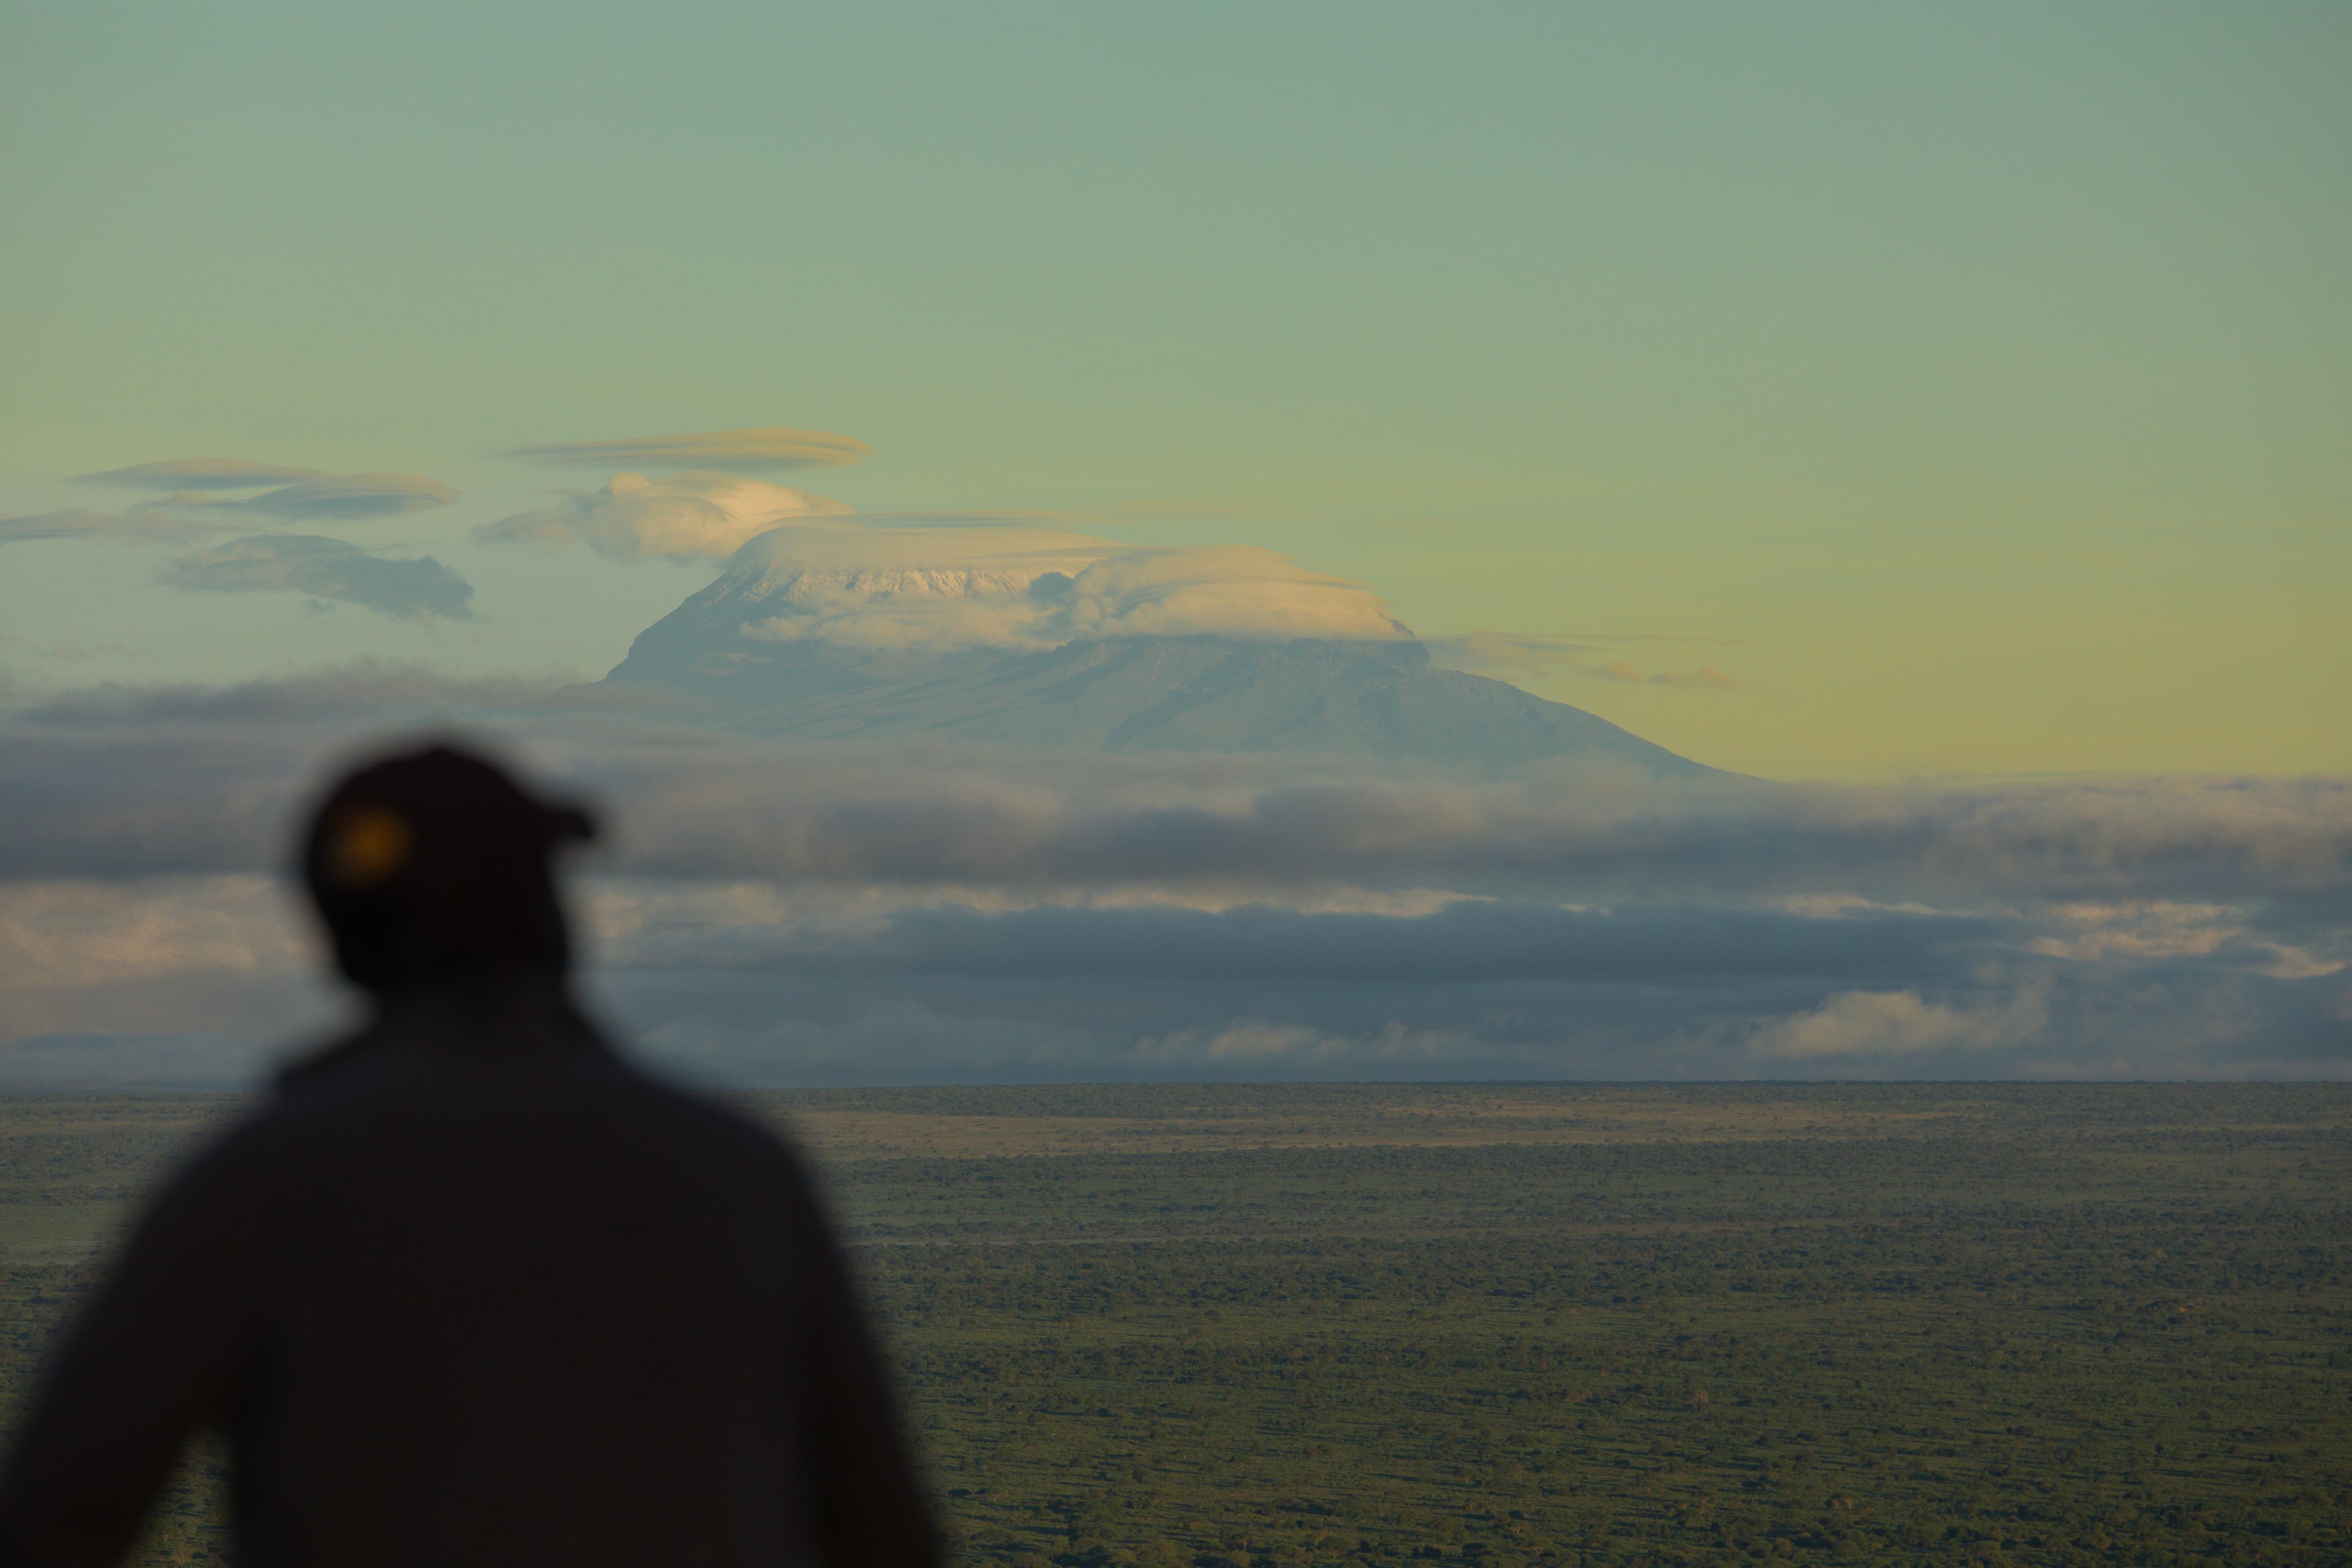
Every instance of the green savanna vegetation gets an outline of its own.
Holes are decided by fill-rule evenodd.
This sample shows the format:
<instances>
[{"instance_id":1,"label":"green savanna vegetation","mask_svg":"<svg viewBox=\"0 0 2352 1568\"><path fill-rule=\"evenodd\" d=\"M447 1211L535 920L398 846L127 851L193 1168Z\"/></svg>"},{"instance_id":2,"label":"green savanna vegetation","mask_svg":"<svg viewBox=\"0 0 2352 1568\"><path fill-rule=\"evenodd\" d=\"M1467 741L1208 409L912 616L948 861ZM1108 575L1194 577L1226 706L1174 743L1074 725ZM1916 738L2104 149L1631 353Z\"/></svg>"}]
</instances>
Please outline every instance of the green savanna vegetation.
<instances>
[{"instance_id":1,"label":"green savanna vegetation","mask_svg":"<svg viewBox=\"0 0 2352 1568\"><path fill-rule=\"evenodd\" d=\"M2342 1086L1202 1086L845 1091L747 1097L755 1111L791 1125L821 1169L884 1326L944 1513L973 1568L1255 1568L1448 1562L1477 1568L1794 1561L1962 1563L2352 1563L2352 1089ZM234 1103L198 1096L0 1100L0 1398L20 1399L45 1342L97 1275L98 1244L173 1155ZM201 1451L164 1503L143 1554L152 1563L218 1559L217 1456Z\"/></svg>"}]
</instances>

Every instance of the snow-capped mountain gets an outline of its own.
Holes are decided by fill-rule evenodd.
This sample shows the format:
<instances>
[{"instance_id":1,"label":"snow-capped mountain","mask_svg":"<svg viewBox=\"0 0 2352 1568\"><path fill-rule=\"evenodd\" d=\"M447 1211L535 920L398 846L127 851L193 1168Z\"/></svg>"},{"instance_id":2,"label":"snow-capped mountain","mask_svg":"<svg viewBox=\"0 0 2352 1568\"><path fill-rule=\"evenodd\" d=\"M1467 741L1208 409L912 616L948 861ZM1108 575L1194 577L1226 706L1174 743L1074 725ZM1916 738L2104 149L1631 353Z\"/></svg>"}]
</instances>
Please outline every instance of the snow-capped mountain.
<instances>
[{"instance_id":1,"label":"snow-capped mountain","mask_svg":"<svg viewBox=\"0 0 2352 1568\"><path fill-rule=\"evenodd\" d=\"M640 635L607 682L671 688L726 726L815 741L924 736L1011 746L1105 751L1324 752L1496 767L1551 757L1620 763L1664 777L1712 772L1583 710L1535 697L1504 682L1434 666L1426 648L1366 590L1248 548L1146 551L1044 530L872 530L845 524L782 527L743 547L719 579Z\"/></svg>"}]
</instances>

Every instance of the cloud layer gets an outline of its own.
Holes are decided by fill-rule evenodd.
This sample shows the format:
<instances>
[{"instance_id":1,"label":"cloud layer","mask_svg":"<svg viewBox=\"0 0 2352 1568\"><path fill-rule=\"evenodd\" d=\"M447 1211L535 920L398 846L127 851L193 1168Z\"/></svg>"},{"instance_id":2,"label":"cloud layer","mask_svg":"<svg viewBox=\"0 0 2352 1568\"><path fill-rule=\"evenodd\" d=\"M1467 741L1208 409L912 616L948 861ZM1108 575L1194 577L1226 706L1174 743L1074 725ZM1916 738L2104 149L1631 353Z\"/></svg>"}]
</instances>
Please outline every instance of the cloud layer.
<instances>
[{"instance_id":1,"label":"cloud layer","mask_svg":"<svg viewBox=\"0 0 2352 1568\"><path fill-rule=\"evenodd\" d=\"M1936 791L1706 784L1662 787L1538 768L1507 779L1377 775L1311 759L1055 757L917 748L795 748L709 736L607 699L373 668L226 691L101 692L54 702L9 721L0 769L0 980L18 983L1 1028L32 1040L22 1072L50 1075L82 1039L118 1082L142 1050L176 1070L317 1015L306 943L283 900L260 897L300 803L360 730L432 720L498 724L545 772L604 802L614 844L580 889L598 996L644 1049L687 1070L733 1083L1180 1077L2352 1076L2352 781L2111 781Z\"/></svg>"},{"instance_id":2,"label":"cloud layer","mask_svg":"<svg viewBox=\"0 0 2352 1568\"><path fill-rule=\"evenodd\" d=\"M229 542L173 561L162 580L173 587L204 592L295 592L323 603L348 603L391 616L472 620L472 585L431 557L388 560L343 541L314 535L259 535Z\"/></svg>"},{"instance_id":3,"label":"cloud layer","mask_svg":"<svg viewBox=\"0 0 2352 1568\"><path fill-rule=\"evenodd\" d=\"M391 473L369 473L332 476L305 480L238 500L217 502L238 510L292 520L364 520L435 509L451 504L459 494L448 486L422 476Z\"/></svg>"},{"instance_id":4,"label":"cloud layer","mask_svg":"<svg viewBox=\"0 0 2352 1568\"><path fill-rule=\"evenodd\" d=\"M207 525L164 514L134 510L128 514L109 514L80 508L45 513L0 519L0 543L61 539L152 541L180 538L208 531Z\"/></svg>"},{"instance_id":5,"label":"cloud layer","mask_svg":"<svg viewBox=\"0 0 2352 1568\"><path fill-rule=\"evenodd\" d=\"M331 477L319 469L218 458L185 458L150 462L77 476L77 481L167 491L198 491L222 489L248 489L282 486Z\"/></svg>"},{"instance_id":6,"label":"cloud layer","mask_svg":"<svg viewBox=\"0 0 2352 1568\"><path fill-rule=\"evenodd\" d=\"M79 481L167 492L156 500L142 503L136 510L217 509L292 520L360 521L444 507L457 500L457 491L427 477L397 473L329 474L315 469L226 458L190 458L152 462L79 476Z\"/></svg>"},{"instance_id":7,"label":"cloud layer","mask_svg":"<svg viewBox=\"0 0 2352 1568\"><path fill-rule=\"evenodd\" d=\"M455 489L423 476L394 474L353 474L307 480L248 496L214 496L179 492L141 504L137 510L198 510L207 509L300 521L354 521L404 514L447 506L459 497Z\"/></svg>"},{"instance_id":8,"label":"cloud layer","mask_svg":"<svg viewBox=\"0 0 2352 1568\"><path fill-rule=\"evenodd\" d=\"M476 538L493 542L557 544L583 542L611 559L725 560L752 538L793 519L847 515L851 510L843 503L800 489L718 472L690 471L656 479L634 473L618 473L598 491L566 491L556 505L515 514L476 530Z\"/></svg>"},{"instance_id":9,"label":"cloud layer","mask_svg":"<svg viewBox=\"0 0 2352 1568\"><path fill-rule=\"evenodd\" d=\"M1647 673L1629 659L1611 656L1620 644L1635 641L1680 643L1706 640L1685 637L1557 637L1503 633L1476 632L1427 641L1433 661L1446 668L1505 678L1564 669L1620 684L1647 684L1682 689L1731 689L1741 684L1715 665L1706 664L1688 670L1664 670Z\"/></svg>"},{"instance_id":10,"label":"cloud layer","mask_svg":"<svg viewBox=\"0 0 2352 1568\"><path fill-rule=\"evenodd\" d=\"M851 465L870 455L872 447L852 437L776 426L669 436L625 437L585 442L533 446L514 449L509 456L551 462L689 469L730 468L768 471Z\"/></svg>"}]
</instances>

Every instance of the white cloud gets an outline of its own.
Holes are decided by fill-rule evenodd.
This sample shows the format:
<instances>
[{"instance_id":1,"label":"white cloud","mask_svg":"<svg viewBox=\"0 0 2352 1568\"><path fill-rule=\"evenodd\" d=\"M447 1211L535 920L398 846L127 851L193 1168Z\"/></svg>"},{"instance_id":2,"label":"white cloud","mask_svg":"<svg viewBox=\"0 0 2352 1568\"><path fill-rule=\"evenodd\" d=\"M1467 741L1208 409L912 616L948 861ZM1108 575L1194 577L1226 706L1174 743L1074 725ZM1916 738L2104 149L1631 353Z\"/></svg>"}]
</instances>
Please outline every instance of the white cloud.
<instances>
[{"instance_id":1,"label":"white cloud","mask_svg":"<svg viewBox=\"0 0 2352 1568\"><path fill-rule=\"evenodd\" d=\"M2112 902L2074 901L2058 904L2046 911L2053 921L2062 923L2063 932L2038 938L2031 945L2033 952L2079 962L2095 962L2111 958L2150 959L2206 955L2244 941L2250 921L2246 911L2231 905L2155 900Z\"/></svg>"},{"instance_id":2,"label":"white cloud","mask_svg":"<svg viewBox=\"0 0 2352 1568\"><path fill-rule=\"evenodd\" d=\"M1759 1056L1781 1058L1910 1057L1931 1052L2011 1050L2033 1044L2049 1027L2050 1011L2045 990L2029 985L1997 1002L1969 1009L1925 1001L1916 991L1871 992L1851 991L1837 994L1808 1013L1775 1023L1758 1032L1751 1044Z\"/></svg>"},{"instance_id":3,"label":"white cloud","mask_svg":"<svg viewBox=\"0 0 2352 1568\"><path fill-rule=\"evenodd\" d=\"M2079 963L2235 957L2258 973L2284 979L2302 979L2334 974L2352 966L2352 946L2331 952L2327 940L2300 944L2276 941L2256 928L2252 910L2229 904L2155 899L2115 901L2068 901L2041 911L2059 930L2028 943L2031 952Z\"/></svg>"},{"instance_id":4,"label":"white cloud","mask_svg":"<svg viewBox=\"0 0 2352 1568\"><path fill-rule=\"evenodd\" d=\"M710 595L746 606L745 636L762 641L823 640L851 647L940 649L955 647L1049 648L1077 639L1139 636L1208 636L1248 639L1398 639L1411 637L1375 595L1360 585L1307 570L1271 552L1244 545L1138 550L1108 540L1038 528L873 528L846 523L780 527L745 545Z\"/></svg>"},{"instance_id":5,"label":"white cloud","mask_svg":"<svg viewBox=\"0 0 2352 1568\"><path fill-rule=\"evenodd\" d=\"M0 881L0 1041L54 1036L159 1035L188 1030L208 1035L272 1036L315 1026L335 1013L321 977L320 951L285 889L267 876L232 875L105 883L74 879ZM71 1076L77 1048L70 1039L44 1047L40 1063L0 1058L0 1082ZM78 1070L86 1082L110 1077L87 1058Z\"/></svg>"},{"instance_id":6,"label":"white cloud","mask_svg":"<svg viewBox=\"0 0 2352 1568\"><path fill-rule=\"evenodd\" d=\"M1068 606L1054 635L1066 626L1076 636L1210 635L1234 637L1392 639L1412 635L1364 586L1305 569L1271 552L1248 546L1211 546L1138 552L1097 563L1072 581Z\"/></svg>"},{"instance_id":7,"label":"white cloud","mask_svg":"<svg viewBox=\"0 0 2352 1568\"><path fill-rule=\"evenodd\" d=\"M598 491L567 491L556 505L515 514L476 530L477 537L490 542L567 544L581 541L612 559L725 560L752 539L792 519L847 515L851 509L837 500L792 488L722 473L696 471L655 479L633 473L618 473Z\"/></svg>"},{"instance_id":8,"label":"white cloud","mask_svg":"<svg viewBox=\"0 0 2352 1568\"><path fill-rule=\"evenodd\" d=\"M271 879L252 874L123 883L69 880L0 881L0 996L17 996L49 984L113 986L195 971L218 970L248 974L291 968L308 958L287 921L290 907Z\"/></svg>"},{"instance_id":9,"label":"white cloud","mask_svg":"<svg viewBox=\"0 0 2352 1568\"><path fill-rule=\"evenodd\" d=\"M854 521L780 526L748 543L730 563L730 573L752 597L779 593L801 579L844 580L859 576L908 573L976 574L986 590L1023 592L1043 574L1074 574L1098 560L1129 548L1115 541L1033 525L876 527Z\"/></svg>"},{"instance_id":10,"label":"white cloud","mask_svg":"<svg viewBox=\"0 0 2352 1568\"><path fill-rule=\"evenodd\" d=\"M743 635L761 641L823 640L859 647L1045 647L1037 631L1053 611L1032 593L1040 582L1066 584L1097 560L1124 549L1114 542L1037 527L878 529L847 523L785 526L763 534L744 547L711 593L743 608Z\"/></svg>"}]
</instances>

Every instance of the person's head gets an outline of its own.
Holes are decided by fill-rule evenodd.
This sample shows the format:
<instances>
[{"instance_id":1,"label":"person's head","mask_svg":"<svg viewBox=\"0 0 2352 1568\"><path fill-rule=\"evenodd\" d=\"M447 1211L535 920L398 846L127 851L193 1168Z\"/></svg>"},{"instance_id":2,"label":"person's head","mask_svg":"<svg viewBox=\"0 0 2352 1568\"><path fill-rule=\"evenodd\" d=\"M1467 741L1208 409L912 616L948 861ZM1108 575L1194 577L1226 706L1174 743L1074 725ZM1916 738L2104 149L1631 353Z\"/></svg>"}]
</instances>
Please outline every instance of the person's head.
<instances>
[{"instance_id":1,"label":"person's head","mask_svg":"<svg viewBox=\"0 0 2352 1568\"><path fill-rule=\"evenodd\" d=\"M302 879L331 939L338 968L352 983L378 994L447 979L512 974L561 975L569 964L570 943L550 864L556 848L593 837L594 823L581 808L537 800L489 761L446 744L433 744L368 762L333 785L311 813L299 849Z\"/></svg>"}]
</instances>

